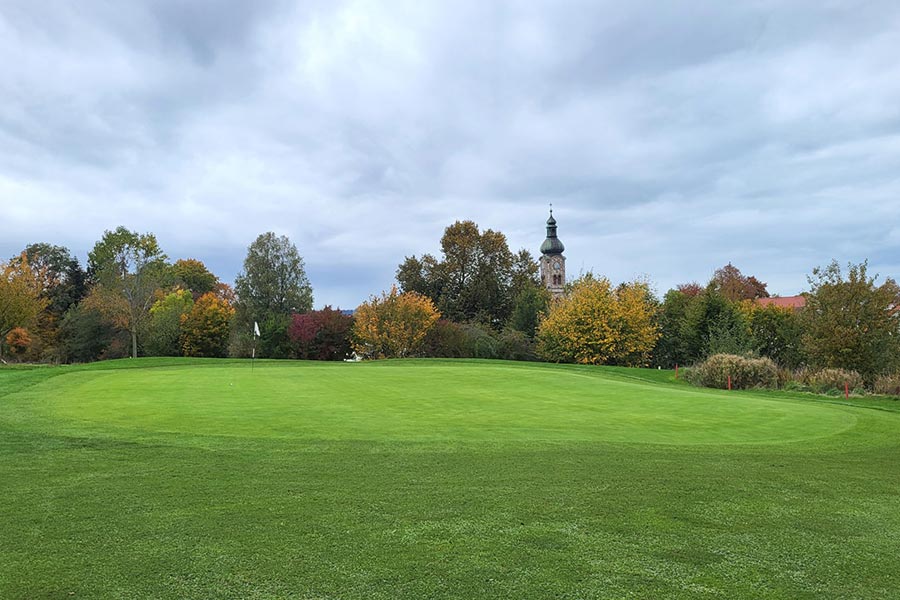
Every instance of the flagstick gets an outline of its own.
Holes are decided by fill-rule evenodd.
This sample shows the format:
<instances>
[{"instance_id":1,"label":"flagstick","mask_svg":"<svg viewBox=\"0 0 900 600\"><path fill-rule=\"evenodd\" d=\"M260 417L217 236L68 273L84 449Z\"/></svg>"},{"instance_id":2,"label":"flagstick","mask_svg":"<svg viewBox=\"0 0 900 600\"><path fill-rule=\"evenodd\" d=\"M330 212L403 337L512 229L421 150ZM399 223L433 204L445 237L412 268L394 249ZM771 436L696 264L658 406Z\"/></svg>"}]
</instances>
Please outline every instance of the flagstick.
<instances>
[{"instance_id":1,"label":"flagstick","mask_svg":"<svg viewBox=\"0 0 900 600\"><path fill-rule=\"evenodd\" d=\"M254 367L255 361L255 340L254 343L254 347L252 350L251 366L251 370L252 372Z\"/></svg>"}]
</instances>

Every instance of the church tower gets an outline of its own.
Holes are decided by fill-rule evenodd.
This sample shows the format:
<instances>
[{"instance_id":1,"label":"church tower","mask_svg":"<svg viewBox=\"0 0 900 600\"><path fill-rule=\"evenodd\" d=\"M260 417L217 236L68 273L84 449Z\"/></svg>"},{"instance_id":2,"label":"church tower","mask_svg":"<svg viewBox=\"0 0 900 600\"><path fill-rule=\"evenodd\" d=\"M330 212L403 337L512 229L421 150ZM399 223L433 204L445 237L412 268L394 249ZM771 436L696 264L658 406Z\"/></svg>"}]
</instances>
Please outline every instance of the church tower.
<instances>
[{"instance_id":1,"label":"church tower","mask_svg":"<svg viewBox=\"0 0 900 600\"><path fill-rule=\"evenodd\" d=\"M546 223L546 238L540 247L541 255L539 261L542 284L550 291L552 297L556 298L563 295L566 280L565 271L565 258L563 254L565 248L562 242L557 238L557 223L553 216L551 206L549 218Z\"/></svg>"}]
</instances>

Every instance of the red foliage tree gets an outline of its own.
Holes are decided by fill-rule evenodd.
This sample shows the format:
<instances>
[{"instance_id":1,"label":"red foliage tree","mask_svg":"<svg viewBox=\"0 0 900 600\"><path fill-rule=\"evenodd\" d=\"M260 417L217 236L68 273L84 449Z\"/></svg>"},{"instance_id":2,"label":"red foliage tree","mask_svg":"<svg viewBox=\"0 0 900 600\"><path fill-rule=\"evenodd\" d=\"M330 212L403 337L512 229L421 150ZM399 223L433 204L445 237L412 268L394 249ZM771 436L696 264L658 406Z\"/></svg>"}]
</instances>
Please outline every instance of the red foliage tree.
<instances>
[{"instance_id":1,"label":"red foliage tree","mask_svg":"<svg viewBox=\"0 0 900 600\"><path fill-rule=\"evenodd\" d=\"M302 359L319 360L341 360L347 357L351 351L350 333L353 322L353 317L327 306L324 309L301 314L294 314L288 332L295 356Z\"/></svg>"}]
</instances>

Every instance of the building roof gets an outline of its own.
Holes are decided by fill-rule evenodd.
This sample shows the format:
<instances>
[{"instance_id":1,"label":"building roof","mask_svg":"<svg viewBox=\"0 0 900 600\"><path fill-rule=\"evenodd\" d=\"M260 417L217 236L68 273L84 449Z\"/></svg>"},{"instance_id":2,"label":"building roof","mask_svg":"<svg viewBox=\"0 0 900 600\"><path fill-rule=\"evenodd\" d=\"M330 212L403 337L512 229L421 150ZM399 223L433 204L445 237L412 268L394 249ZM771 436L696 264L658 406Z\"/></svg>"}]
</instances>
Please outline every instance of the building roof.
<instances>
[{"instance_id":1,"label":"building roof","mask_svg":"<svg viewBox=\"0 0 900 600\"><path fill-rule=\"evenodd\" d=\"M798 296L759 298L754 301L761 306L773 306L781 308L798 310L805 307L806 303L806 298L802 295L796 295Z\"/></svg>"},{"instance_id":2,"label":"building roof","mask_svg":"<svg viewBox=\"0 0 900 600\"><path fill-rule=\"evenodd\" d=\"M552 214L552 209L551 209L549 218L547 221L547 236L540 248L541 253L545 255L556 255L564 253L565 248L562 242L557 238L557 226L556 221Z\"/></svg>"}]
</instances>

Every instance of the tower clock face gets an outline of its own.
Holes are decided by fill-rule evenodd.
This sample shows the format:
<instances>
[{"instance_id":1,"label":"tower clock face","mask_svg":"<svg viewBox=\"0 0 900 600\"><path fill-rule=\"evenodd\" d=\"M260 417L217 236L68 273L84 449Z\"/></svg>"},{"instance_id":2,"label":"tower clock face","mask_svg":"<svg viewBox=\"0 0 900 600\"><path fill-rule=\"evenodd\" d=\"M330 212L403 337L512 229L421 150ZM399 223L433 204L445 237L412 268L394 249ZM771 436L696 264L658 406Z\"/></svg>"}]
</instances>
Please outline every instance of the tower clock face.
<instances>
[{"instance_id":1,"label":"tower clock face","mask_svg":"<svg viewBox=\"0 0 900 600\"><path fill-rule=\"evenodd\" d=\"M559 271L561 268L561 264L558 262L554 262L553 264L553 268L555 271Z\"/></svg>"}]
</instances>

